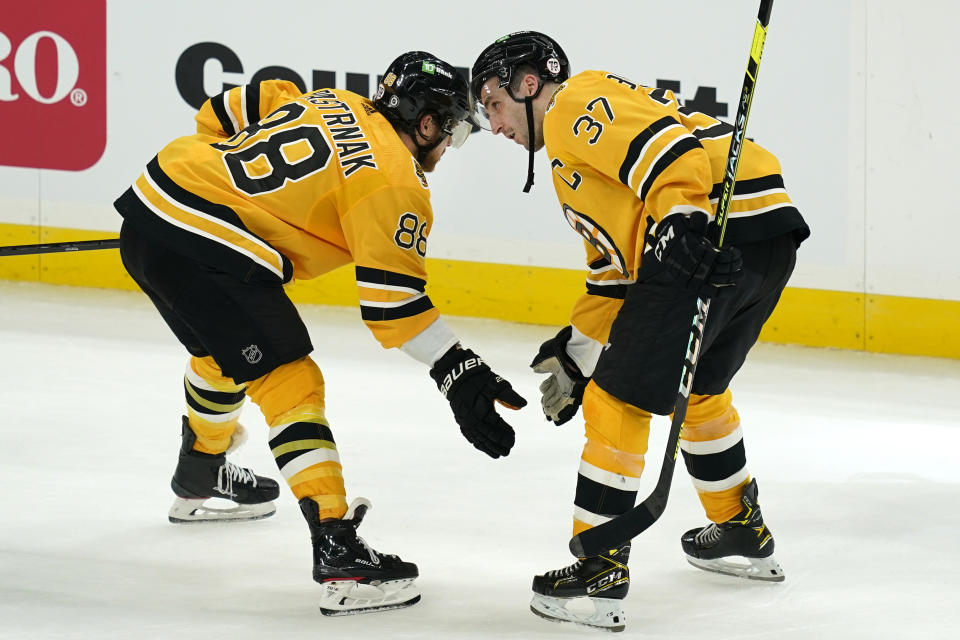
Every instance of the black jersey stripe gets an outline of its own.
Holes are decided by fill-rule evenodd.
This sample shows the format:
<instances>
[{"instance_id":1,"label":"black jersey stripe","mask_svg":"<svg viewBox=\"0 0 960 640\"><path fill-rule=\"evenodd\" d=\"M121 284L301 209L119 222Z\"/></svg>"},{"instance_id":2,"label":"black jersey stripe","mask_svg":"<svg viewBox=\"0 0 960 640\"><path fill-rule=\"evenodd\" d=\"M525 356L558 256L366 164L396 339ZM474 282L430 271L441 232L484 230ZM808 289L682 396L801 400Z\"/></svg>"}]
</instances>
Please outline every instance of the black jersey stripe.
<instances>
[{"instance_id":1,"label":"black jersey stripe","mask_svg":"<svg viewBox=\"0 0 960 640\"><path fill-rule=\"evenodd\" d=\"M631 186L629 181L631 173L635 165L641 161L640 154L647 143L658 133L664 129L676 124L680 124L676 119L670 116L667 116L658 120L650 125L636 136L630 143L628 147L627 153L621 165L619 172L619 178L620 182L629 187Z\"/></svg>"},{"instance_id":2,"label":"black jersey stripe","mask_svg":"<svg viewBox=\"0 0 960 640\"><path fill-rule=\"evenodd\" d=\"M356 279L359 285L366 283L396 286L412 289L421 292L425 291L426 282L425 280L408 275L384 270L365 267L357 265L355 269L356 273Z\"/></svg>"},{"instance_id":3,"label":"black jersey stripe","mask_svg":"<svg viewBox=\"0 0 960 640\"><path fill-rule=\"evenodd\" d=\"M602 297L624 300L628 285L624 284L610 285L597 285L588 281L586 285L587 294Z\"/></svg>"},{"instance_id":4,"label":"black jersey stripe","mask_svg":"<svg viewBox=\"0 0 960 640\"><path fill-rule=\"evenodd\" d=\"M214 112L218 119L224 131L231 136L237 133L236 129L224 105L224 99L228 91L210 98L210 102Z\"/></svg>"},{"instance_id":5,"label":"black jersey stripe","mask_svg":"<svg viewBox=\"0 0 960 640\"><path fill-rule=\"evenodd\" d=\"M688 152L698 148L702 148L700 142L693 137L686 135L676 139L668 149L657 161L650 171L640 190L640 199L645 201L649 191L656 180L675 160Z\"/></svg>"},{"instance_id":6,"label":"black jersey stripe","mask_svg":"<svg viewBox=\"0 0 960 640\"><path fill-rule=\"evenodd\" d=\"M140 230L150 233L157 241L178 253L232 274L245 282L260 281L276 282L278 275L234 248L209 239L192 231L172 224L160 216L138 196L134 188L130 186L113 204L119 214ZM256 238L266 246L270 245L247 229L234 211L229 207L211 202L187 191L175 183L160 167L158 158L154 157L147 166L146 173L164 195L180 205L190 207L220 220ZM284 254L279 254L282 261L282 282L288 282L293 276L293 264Z\"/></svg>"},{"instance_id":7,"label":"black jersey stripe","mask_svg":"<svg viewBox=\"0 0 960 640\"><path fill-rule=\"evenodd\" d=\"M168 176L160 166L158 156L156 156L147 164L147 172L150 177L163 193L180 205L194 209L214 217L235 227L255 237L244 225L241 219L232 208L209 201L181 187Z\"/></svg>"},{"instance_id":8,"label":"black jersey stripe","mask_svg":"<svg viewBox=\"0 0 960 640\"><path fill-rule=\"evenodd\" d=\"M578 474L574 504L582 509L595 514L607 516L614 516L624 513L633 507L637 496L637 491L628 491L617 489L595 481L583 475Z\"/></svg>"},{"instance_id":9,"label":"black jersey stripe","mask_svg":"<svg viewBox=\"0 0 960 640\"><path fill-rule=\"evenodd\" d=\"M717 453L702 455L692 454L682 449L682 451L688 472L693 478L703 481L712 482L724 480L732 476L743 468L746 464L745 450L742 438L736 444L725 450Z\"/></svg>"},{"instance_id":10,"label":"black jersey stripe","mask_svg":"<svg viewBox=\"0 0 960 640\"><path fill-rule=\"evenodd\" d=\"M247 126L259 122L260 118L260 83L250 83L245 88L245 103L244 107L247 121Z\"/></svg>"},{"instance_id":11,"label":"black jersey stripe","mask_svg":"<svg viewBox=\"0 0 960 640\"><path fill-rule=\"evenodd\" d=\"M589 263L588 268L592 270L595 270L610 266L611 262L605 257L602 256Z\"/></svg>"},{"instance_id":12,"label":"black jersey stripe","mask_svg":"<svg viewBox=\"0 0 960 640\"><path fill-rule=\"evenodd\" d=\"M414 316L429 310L434 306L428 296L423 296L406 304L394 307L384 307L365 305L361 300L361 316L364 321L386 321L399 319Z\"/></svg>"},{"instance_id":13,"label":"black jersey stripe","mask_svg":"<svg viewBox=\"0 0 960 640\"><path fill-rule=\"evenodd\" d=\"M745 244L767 240L792 232L798 247L810 234L810 230L799 211L792 204L786 203L782 206L758 215L741 218L728 218L725 236L725 242L732 244Z\"/></svg>"},{"instance_id":14,"label":"black jersey stripe","mask_svg":"<svg viewBox=\"0 0 960 640\"><path fill-rule=\"evenodd\" d=\"M785 187L781 174L771 174L766 176L751 179L737 180L735 184L734 191L734 196L746 196L772 189L784 189ZM722 183L714 184L709 197L712 199L719 198L722 190Z\"/></svg>"}]
</instances>

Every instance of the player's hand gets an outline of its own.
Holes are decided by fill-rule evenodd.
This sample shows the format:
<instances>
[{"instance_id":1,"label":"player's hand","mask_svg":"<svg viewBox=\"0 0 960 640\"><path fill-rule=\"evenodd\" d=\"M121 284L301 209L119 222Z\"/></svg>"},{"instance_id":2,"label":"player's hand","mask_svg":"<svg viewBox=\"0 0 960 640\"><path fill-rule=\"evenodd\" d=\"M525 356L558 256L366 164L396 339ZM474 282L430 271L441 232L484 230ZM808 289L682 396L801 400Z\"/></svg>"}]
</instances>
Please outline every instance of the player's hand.
<instances>
[{"instance_id":1,"label":"player's hand","mask_svg":"<svg viewBox=\"0 0 960 640\"><path fill-rule=\"evenodd\" d=\"M511 388L510 383L493 373L487 364L473 352L457 344L438 360L430 371L431 376L449 402L456 421L466 439L476 448L493 458L507 455L515 442L515 431L500 417L494 406L494 400L511 409L521 409L528 402Z\"/></svg>"},{"instance_id":2,"label":"player's hand","mask_svg":"<svg viewBox=\"0 0 960 640\"><path fill-rule=\"evenodd\" d=\"M572 327L568 325L555 336L542 344L538 353L530 365L536 373L551 374L539 387L542 394L541 402L545 416L557 425L562 425L575 416L582 402L584 390L589 380L570 357L565 348L572 334Z\"/></svg>"},{"instance_id":3,"label":"player's hand","mask_svg":"<svg viewBox=\"0 0 960 640\"><path fill-rule=\"evenodd\" d=\"M742 276L742 261L739 249L729 246L718 249L706 236L708 217L700 211L690 215L672 214L658 225L655 241L654 254L678 285L704 298L717 297L730 293Z\"/></svg>"}]
</instances>

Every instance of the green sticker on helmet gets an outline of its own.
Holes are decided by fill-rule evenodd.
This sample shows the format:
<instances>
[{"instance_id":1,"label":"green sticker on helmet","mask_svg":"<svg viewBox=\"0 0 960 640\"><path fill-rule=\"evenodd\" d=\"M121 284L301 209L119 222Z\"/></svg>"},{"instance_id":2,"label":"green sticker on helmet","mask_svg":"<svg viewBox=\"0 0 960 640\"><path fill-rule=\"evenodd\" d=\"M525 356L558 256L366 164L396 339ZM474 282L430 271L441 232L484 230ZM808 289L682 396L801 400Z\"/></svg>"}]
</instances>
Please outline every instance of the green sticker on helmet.
<instances>
[{"instance_id":1,"label":"green sticker on helmet","mask_svg":"<svg viewBox=\"0 0 960 640\"><path fill-rule=\"evenodd\" d=\"M436 70L436 64L431 62L426 61L422 61L422 71L429 74L434 75Z\"/></svg>"}]
</instances>

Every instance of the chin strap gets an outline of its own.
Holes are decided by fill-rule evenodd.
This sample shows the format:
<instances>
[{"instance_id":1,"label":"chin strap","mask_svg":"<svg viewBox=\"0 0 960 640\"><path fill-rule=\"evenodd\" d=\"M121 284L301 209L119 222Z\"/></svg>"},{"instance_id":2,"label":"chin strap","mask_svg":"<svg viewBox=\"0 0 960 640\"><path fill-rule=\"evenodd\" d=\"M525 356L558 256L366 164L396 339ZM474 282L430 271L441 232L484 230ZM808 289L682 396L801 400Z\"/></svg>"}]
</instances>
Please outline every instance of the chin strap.
<instances>
[{"instance_id":1,"label":"chin strap","mask_svg":"<svg viewBox=\"0 0 960 640\"><path fill-rule=\"evenodd\" d=\"M428 139L418 130L420 129L414 127L412 138L417 149L416 160L422 166L429 153L439 146L441 142L446 138L442 134L435 142L424 145L419 145L418 138Z\"/></svg>"},{"instance_id":2,"label":"chin strap","mask_svg":"<svg viewBox=\"0 0 960 640\"><path fill-rule=\"evenodd\" d=\"M533 110L533 100L535 96L528 96L524 98L528 128L528 144L529 150L528 173L526 183L523 189L524 194L529 192L534 183L534 170L535 142ZM537 94L540 94L538 89Z\"/></svg>"}]
</instances>

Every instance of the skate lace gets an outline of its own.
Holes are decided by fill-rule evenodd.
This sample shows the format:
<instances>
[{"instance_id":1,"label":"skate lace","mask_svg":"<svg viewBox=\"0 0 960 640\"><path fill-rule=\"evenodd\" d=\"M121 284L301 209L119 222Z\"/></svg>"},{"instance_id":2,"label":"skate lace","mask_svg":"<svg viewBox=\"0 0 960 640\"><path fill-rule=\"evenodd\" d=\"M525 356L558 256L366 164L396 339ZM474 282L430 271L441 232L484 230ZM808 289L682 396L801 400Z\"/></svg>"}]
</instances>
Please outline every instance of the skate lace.
<instances>
[{"instance_id":1,"label":"skate lace","mask_svg":"<svg viewBox=\"0 0 960 640\"><path fill-rule=\"evenodd\" d=\"M569 576L578 570L582 566L582 561L578 561L573 564L563 568L549 571L546 575L551 578L559 578Z\"/></svg>"},{"instance_id":2,"label":"skate lace","mask_svg":"<svg viewBox=\"0 0 960 640\"><path fill-rule=\"evenodd\" d=\"M228 461L226 461L219 469L218 473L217 488L220 493L226 496L235 497L236 495L233 490L233 486L234 482L250 484L254 487L258 486L255 474L249 469L240 467Z\"/></svg>"},{"instance_id":3,"label":"skate lace","mask_svg":"<svg viewBox=\"0 0 960 640\"><path fill-rule=\"evenodd\" d=\"M366 542L362 537L356 535L356 540L362 545L369 555L371 561L375 564L379 564L380 560L377 554Z\"/></svg>"},{"instance_id":4,"label":"skate lace","mask_svg":"<svg viewBox=\"0 0 960 640\"><path fill-rule=\"evenodd\" d=\"M719 540L722 534L721 529L714 523L712 523L705 527L693 537L698 544L712 544Z\"/></svg>"}]
</instances>

